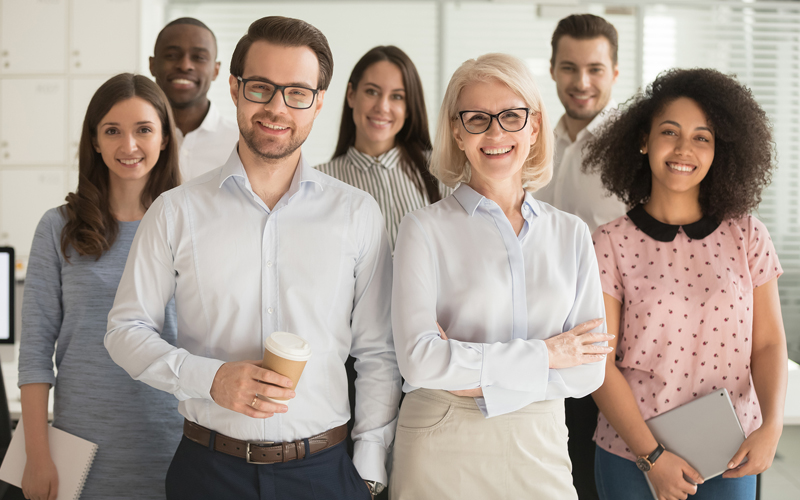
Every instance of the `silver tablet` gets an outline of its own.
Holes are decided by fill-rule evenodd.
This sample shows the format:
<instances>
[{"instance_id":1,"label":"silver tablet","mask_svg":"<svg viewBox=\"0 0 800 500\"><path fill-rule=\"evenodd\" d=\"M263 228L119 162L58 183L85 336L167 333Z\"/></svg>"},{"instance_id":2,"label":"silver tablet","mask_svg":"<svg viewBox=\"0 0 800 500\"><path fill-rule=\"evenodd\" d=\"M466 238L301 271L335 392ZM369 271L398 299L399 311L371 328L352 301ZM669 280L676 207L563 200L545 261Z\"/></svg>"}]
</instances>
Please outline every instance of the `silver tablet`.
<instances>
[{"instance_id":1,"label":"silver tablet","mask_svg":"<svg viewBox=\"0 0 800 500\"><path fill-rule=\"evenodd\" d=\"M669 451L683 458L706 480L721 474L727 470L727 465L745 439L744 433L736 415L727 390L722 388L707 395L645 421L655 438Z\"/></svg>"}]
</instances>

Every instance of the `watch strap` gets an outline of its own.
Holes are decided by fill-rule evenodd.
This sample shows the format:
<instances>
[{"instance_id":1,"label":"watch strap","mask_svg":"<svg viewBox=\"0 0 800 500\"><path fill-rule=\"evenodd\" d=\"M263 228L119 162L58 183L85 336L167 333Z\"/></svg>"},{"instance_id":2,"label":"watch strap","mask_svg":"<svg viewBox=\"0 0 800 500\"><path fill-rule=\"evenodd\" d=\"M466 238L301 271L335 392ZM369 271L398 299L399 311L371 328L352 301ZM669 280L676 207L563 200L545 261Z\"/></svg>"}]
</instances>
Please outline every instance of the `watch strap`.
<instances>
[{"instance_id":1,"label":"watch strap","mask_svg":"<svg viewBox=\"0 0 800 500\"><path fill-rule=\"evenodd\" d=\"M656 449L652 452L646 457L652 466L656 461L663 453L665 451L665 447L660 443L659 443Z\"/></svg>"}]
</instances>

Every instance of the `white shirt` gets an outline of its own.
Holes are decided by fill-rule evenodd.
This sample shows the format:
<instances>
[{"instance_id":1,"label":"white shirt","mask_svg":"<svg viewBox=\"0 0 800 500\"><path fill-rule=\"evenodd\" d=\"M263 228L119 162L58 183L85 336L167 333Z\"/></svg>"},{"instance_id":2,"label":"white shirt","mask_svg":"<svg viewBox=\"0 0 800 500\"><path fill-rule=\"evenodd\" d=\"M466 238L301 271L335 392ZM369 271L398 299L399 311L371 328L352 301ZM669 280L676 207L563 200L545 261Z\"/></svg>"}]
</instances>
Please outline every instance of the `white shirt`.
<instances>
[{"instance_id":1,"label":"white shirt","mask_svg":"<svg viewBox=\"0 0 800 500\"><path fill-rule=\"evenodd\" d=\"M589 395L603 383L605 363L601 362L565 369L549 369L547 349L543 341L589 320L604 317L604 305L596 257L588 228L580 219L537 201L527 192L522 209L525 223L518 236L499 206L463 183L452 195L439 202L408 214L401 224L394 255L392 321L399 368L406 380L403 391L410 392L418 388L458 390L482 387L484 397L475 399L486 417L510 413L536 401ZM446 331L449 341L441 340L436 322ZM594 331L606 331L603 324Z\"/></svg>"},{"instance_id":2,"label":"white shirt","mask_svg":"<svg viewBox=\"0 0 800 500\"><path fill-rule=\"evenodd\" d=\"M179 147L179 164L181 172L182 182L186 182L219 167L225 163L233 146L238 142L239 133L238 125L235 119L223 116L211 101L209 109L200 127L185 135L176 126L176 136Z\"/></svg>"},{"instance_id":3,"label":"white shirt","mask_svg":"<svg viewBox=\"0 0 800 500\"><path fill-rule=\"evenodd\" d=\"M350 419L345 361L352 353L359 373L353 437L355 442L354 464L363 478L387 484L385 461L387 449L393 440L401 388L390 328L391 255L381 213L370 195L316 171L301 158L289 189L271 211L254 192L235 148L224 166L161 195L147 211L135 236L109 319L105 344L112 358L134 378L177 396L180 413L190 420L225 435L244 440L284 442L310 437L345 423ZM216 371L224 362L263 358L263 342L274 330L296 333L309 342L312 352L287 413L257 420L216 405L209 394ZM161 338L165 306L174 295L178 319L177 348Z\"/></svg>"},{"instance_id":4,"label":"white shirt","mask_svg":"<svg viewBox=\"0 0 800 500\"><path fill-rule=\"evenodd\" d=\"M555 146L553 178L548 185L536 192L536 198L552 205L558 209L578 216L588 224L591 234L599 226L624 215L627 211L625 204L614 195L609 195L602 183L599 173L586 174L582 172L583 148L596 137L602 128L614 114L618 105L612 100L585 128L578 133L574 142L570 139L566 124L566 116L562 116L554 130L556 142Z\"/></svg>"}]
</instances>

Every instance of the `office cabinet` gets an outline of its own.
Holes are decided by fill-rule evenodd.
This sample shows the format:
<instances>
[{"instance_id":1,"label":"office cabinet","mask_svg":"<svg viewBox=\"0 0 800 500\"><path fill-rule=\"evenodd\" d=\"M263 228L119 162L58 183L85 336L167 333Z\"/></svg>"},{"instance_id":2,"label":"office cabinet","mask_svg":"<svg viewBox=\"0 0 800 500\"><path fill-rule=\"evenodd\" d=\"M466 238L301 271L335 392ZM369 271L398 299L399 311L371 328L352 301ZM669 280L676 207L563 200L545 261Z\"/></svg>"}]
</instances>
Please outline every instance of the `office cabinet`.
<instances>
[{"instance_id":1,"label":"office cabinet","mask_svg":"<svg viewBox=\"0 0 800 500\"><path fill-rule=\"evenodd\" d=\"M15 247L17 254L28 256L37 224L44 213L49 209L63 204L66 193L66 175L63 169L55 168L30 167L23 169L7 169L0 171L0 229L0 243Z\"/></svg>"},{"instance_id":2,"label":"office cabinet","mask_svg":"<svg viewBox=\"0 0 800 500\"><path fill-rule=\"evenodd\" d=\"M65 156L66 120L66 80L62 78L44 78L40 79L5 79L0 82L0 138L0 165L27 165L40 164L63 165Z\"/></svg>"},{"instance_id":3,"label":"office cabinet","mask_svg":"<svg viewBox=\"0 0 800 500\"><path fill-rule=\"evenodd\" d=\"M112 74L137 71L139 30L139 3L135 0L72 0L70 7L71 32L69 65L71 74Z\"/></svg>"},{"instance_id":4,"label":"office cabinet","mask_svg":"<svg viewBox=\"0 0 800 500\"><path fill-rule=\"evenodd\" d=\"M64 73L66 66L67 0L0 0L0 74L16 75Z\"/></svg>"},{"instance_id":5,"label":"office cabinet","mask_svg":"<svg viewBox=\"0 0 800 500\"><path fill-rule=\"evenodd\" d=\"M83 122L88 104L98 87L110 77L121 72L148 73L146 55L152 48L152 43L163 22L165 0L0 0L0 244L15 245L17 258L27 259L35 227L45 210L63 203L66 193L76 189L78 178L78 150ZM149 47L141 46L145 38Z\"/></svg>"},{"instance_id":6,"label":"office cabinet","mask_svg":"<svg viewBox=\"0 0 800 500\"><path fill-rule=\"evenodd\" d=\"M68 165L77 165L78 161L77 154L85 115L90 101L95 92L111 75L107 77L91 78L75 78L71 80L70 85L69 114L69 130Z\"/></svg>"}]
</instances>

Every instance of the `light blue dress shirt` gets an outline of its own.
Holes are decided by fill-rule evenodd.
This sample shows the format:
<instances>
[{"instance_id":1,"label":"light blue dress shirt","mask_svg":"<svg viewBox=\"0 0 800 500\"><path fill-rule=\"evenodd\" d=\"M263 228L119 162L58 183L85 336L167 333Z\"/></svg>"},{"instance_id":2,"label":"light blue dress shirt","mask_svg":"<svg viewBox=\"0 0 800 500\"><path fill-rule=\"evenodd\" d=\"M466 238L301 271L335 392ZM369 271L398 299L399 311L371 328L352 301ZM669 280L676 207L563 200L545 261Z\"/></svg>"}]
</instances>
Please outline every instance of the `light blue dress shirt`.
<instances>
[{"instance_id":1,"label":"light blue dress shirt","mask_svg":"<svg viewBox=\"0 0 800 500\"><path fill-rule=\"evenodd\" d=\"M356 468L363 478L387 484L385 457L394 435L400 390L400 378L393 347L390 316L391 268L390 247L378 205L368 194L313 169L301 159L288 190L271 211L252 189L236 149L225 165L160 196L146 213L136 234L109 318L105 344L114 361L136 379L175 395L180 401L179 410L188 420L241 440L285 442L309 437L347 422L350 418L345 360L353 354L358 372L354 435ZM274 330L296 333L309 342L312 352L287 413L257 420L216 405L209 394L216 371L224 362L263 358L263 342ZM165 306L174 295L178 323L176 348L161 338Z\"/></svg>"},{"instance_id":2,"label":"light blue dress shirt","mask_svg":"<svg viewBox=\"0 0 800 500\"><path fill-rule=\"evenodd\" d=\"M549 369L547 349L543 341L589 320L604 317L604 305L597 263L587 225L575 216L557 210L526 193L521 211L525 221L518 236L499 206L463 183L452 195L435 204L409 213L401 223L394 255L392 319L399 368L405 379L405 393L420 388L459 390L481 387L484 396L475 400L486 417L507 414L537 401L569 397L582 397L596 390L603 382L605 366L604 361L565 369ZM436 321L448 335L448 341L440 339ZM605 331L604 323L593 331Z\"/></svg>"}]
</instances>

